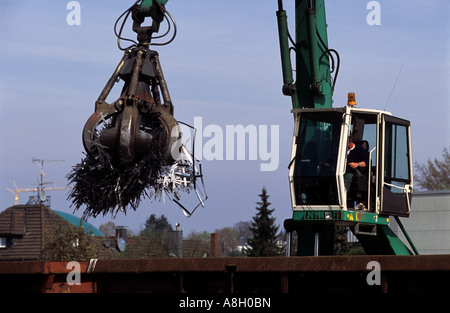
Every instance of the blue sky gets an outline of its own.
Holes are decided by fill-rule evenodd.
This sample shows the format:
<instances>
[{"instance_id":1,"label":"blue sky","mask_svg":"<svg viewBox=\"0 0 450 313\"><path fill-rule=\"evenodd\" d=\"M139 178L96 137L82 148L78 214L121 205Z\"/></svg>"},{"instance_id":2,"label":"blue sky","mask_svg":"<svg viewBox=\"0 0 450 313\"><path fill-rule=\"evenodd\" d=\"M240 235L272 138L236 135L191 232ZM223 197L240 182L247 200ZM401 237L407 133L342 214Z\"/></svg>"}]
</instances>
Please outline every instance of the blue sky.
<instances>
[{"instance_id":1,"label":"blue sky","mask_svg":"<svg viewBox=\"0 0 450 313\"><path fill-rule=\"evenodd\" d=\"M152 213L166 215L171 223L179 222L186 233L193 231L210 231L252 219L261 189L266 186L278 224L291 217L287 166L289 162L293 124L290 100L281 94L282 82L275 11L278 1L263 0L227 1L197 0L193 1L171 0L166 6L178 24L178 36L169 46L153 48L158 51L175 108L175 118L191 125L199 115L205 125L279 125L280 138L279 169L272 172L260 172L260 161L203 161L205 180L209 197L206 207L198 209L188 220L173 203L143 201L137 211L115 217L114 223L138 230ZM31 158L66 161L45 164L46 180L60 186L66 186L65 177L72 167L83 158L81 131L88 117L93 113L95 101L122 56L122 52L117 47L113 29L114 21L134 1L79 1L81 8L81 25L69 26L66 21L68 0L19 1L2 0L0 8L0 210L14 204L14 195L5 189L13 187L14 179L20 188L36 187L40 167ZM329 45L340 53L341 66L334 96L334 107L345 106L348 91L355 92L359 106L374 109L385 109L412 122L413 160L423 163L429 158L441 157L443 148L450 146L449 75L450 41L449 2L445 0L423 0L379 1L381 9L381 26L369 26L366 22L368 0L335 0L326 2ZM73 213L65 191L50 192L53 209ZM284 0L293 33L294 1ZM88 220L97 227L111 220L107 217ZM20 202L25 203L31 193L20 193ZM391 97L391 92L400 71L400 75Z\"/></svg>"}]
</instances>

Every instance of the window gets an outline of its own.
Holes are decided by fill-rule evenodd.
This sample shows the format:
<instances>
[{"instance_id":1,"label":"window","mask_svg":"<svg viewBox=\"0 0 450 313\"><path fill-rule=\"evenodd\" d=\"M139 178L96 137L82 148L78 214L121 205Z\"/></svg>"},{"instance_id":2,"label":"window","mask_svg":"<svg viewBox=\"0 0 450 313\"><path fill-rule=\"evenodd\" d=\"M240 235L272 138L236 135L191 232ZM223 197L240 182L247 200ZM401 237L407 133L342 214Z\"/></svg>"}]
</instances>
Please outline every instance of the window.
<instances>
[{"instance_id":1,"label":"window","mask_svg":"<svg viewBox=\"0 0 450 313\"><path fill-rule=\"evenodd\" d=\"M0 237L0 248L6 248L6 237Z\"/></svg>"},{"instance_id":2,"label":"window","mask_svg":"<svg viewBox=\"0 0 450 313\"><path fill-rule=\"evenodd\" d=\"M390 123L386 123L385 159L385 182L386 182L399 187L404 187L405 183L409 183L410 177L409 166L408 143L408 130L406 126L402 125L398 125ZM395 193L402 193L402 190L397 188L391 188L391 191Z\"/></svg>"},{"instance_id":3,"label":"window","mask_svg":"<svg viewBox=\"0 0 450 313\"><path fill-rule=\"evenodd\" d=\"M317 113L309 112L301 114L299 129L296 139L296 151L293 176L294 184L295 199L297 205L325 205L339 204L337 189L336 172L337 159L340 139L340 132L342 120L342 112L335 112Z\"/></svg>"},{"instance_id":4,"label":"window","mask_svg":"<svg viewBox=\"0 0 450 313\"><path fill-rule=\"evenodd\" d=\"M374 148L376 147L377 131L377 125L375 124L365 124L364 131L364 135L363 140L368 142L368 146L369 152ZM372 153L371 158L372 166L376 166L376 155Z\"/></svg>"},{"instance_id":5,"label":"window","mask_svg":"<svg viewBox=\"0 0 450 313\"><path fill-rule=\"evenodd\" d=\"M412 177L412 173L409 131L410 121L397 118L392 116L384 115L384 145L383 158L384 164L383 179L381 191L381 196L382 204L380 209L382 213L399 216L409 216L411 198L410 187Z\"/></svg>"}]
</instances>

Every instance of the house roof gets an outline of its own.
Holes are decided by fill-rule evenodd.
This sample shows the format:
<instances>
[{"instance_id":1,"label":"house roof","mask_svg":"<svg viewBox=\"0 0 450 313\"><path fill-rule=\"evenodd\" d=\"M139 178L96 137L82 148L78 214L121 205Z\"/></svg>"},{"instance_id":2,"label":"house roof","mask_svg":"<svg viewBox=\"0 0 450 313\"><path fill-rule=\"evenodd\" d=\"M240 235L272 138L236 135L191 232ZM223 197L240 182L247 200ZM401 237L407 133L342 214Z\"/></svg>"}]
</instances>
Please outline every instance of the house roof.
<instances>
[{"instance_id":1,"label":"house roof","mask_svg":"<svg viewBox=\"0 0 450 313\"><path fill-rule=\"evenodd\" d=\"M70 214L52 210L45 205L37 204L33 205L15 205L0 212L0 237L6 237L6 247L0 249L0 260L22 260L41 259L44 245L44 234L59 224L71 224L79 226L81 220ZM103 236L100 231L88 223L82 224L87 232L91 231L98 236Z\"/></svg>"}]
</instances>

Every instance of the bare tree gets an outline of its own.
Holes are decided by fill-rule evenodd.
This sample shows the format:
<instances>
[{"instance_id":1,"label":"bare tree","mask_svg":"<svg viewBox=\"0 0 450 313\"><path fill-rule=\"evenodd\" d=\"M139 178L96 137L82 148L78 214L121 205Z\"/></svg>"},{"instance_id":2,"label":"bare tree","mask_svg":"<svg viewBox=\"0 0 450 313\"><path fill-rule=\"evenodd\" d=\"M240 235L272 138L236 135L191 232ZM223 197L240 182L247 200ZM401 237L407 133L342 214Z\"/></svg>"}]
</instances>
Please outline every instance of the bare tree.
<instances>
[{"instance_id":1,"label":"bare tree","mask_svg":"<svg viewBox=\"0 0 450 313\"><path fill-rule=\"evenodd\" d=\"M416 162L415 167L416 171L415 180L422 189L431 190L446 190L450 189L450 154L448 149L444 147L443 152L443 160L438 160L436 157L432 162L429 158L426 164L420 164Z\"/></svg>"},{"instance_id":2,"label":"bare tree","mask_svg":"<svg viewBox=\"0 0 450 313\"><path fill-rule=\"evenodd\" d=\"M252 226L251 221L240 221L234 225L234 228L238 231L239 235L239 242L242 246L243 245L247 242L247 239L252 238L253 234L251 230L250 231L251 224Z\"/></svg>"},{"instance_id":3,"label":"bare tree","mask_svg":"<svg viewBox=\"0 0 450 313\"><path fill-rule=\"evenodd\" d=\"M100 226L99 228L102 233L106 236L113 236L115 235L115 231L116 227L114 223L111 221L110 221L106 223L101 225Z\"/></svg>"},{"instance_id":4,"label":"bare tree","mask_svg":"<svg viewBox=\"0 0 450 313\"><path fill-rule=\"evenodd\" d=\"M224 228L216 230L216 233L218 233L219 241L219 253L220 255L229 256L233 255L234 250L236 250L239 240L239 232L235 229L231 227L224 227Z\"/></svg>"}]
</instances>

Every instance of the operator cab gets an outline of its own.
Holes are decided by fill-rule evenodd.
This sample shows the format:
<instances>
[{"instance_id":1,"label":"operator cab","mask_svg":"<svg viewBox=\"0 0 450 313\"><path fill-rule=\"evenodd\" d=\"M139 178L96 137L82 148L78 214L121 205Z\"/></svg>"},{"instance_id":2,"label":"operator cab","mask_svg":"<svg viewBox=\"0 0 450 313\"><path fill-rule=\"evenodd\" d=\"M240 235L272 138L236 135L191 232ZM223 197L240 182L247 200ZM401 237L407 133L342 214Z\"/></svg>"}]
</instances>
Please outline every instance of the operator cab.
<instances>
[{"instance_id":1,"label":"operator cab","mask_svg":"<svg viewBox=\"0 0 450 313\"><path fill-rule=\"evenodd\" d=\"M409 216L411 195L413 187L410 128L409 121L392 116L389 112L349 107L342 108L316 109L294 109L295 124L292 154L289 170L292 203L294 211L319 210L360 210L384 215ZM352 175L348 175L348 145L349 137L366 157L363 164L352 171Z\"/></svg>"}]
</instances>

